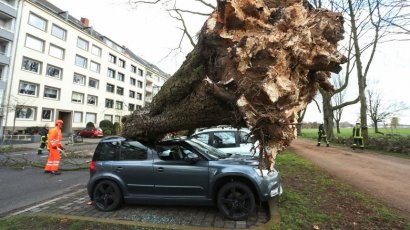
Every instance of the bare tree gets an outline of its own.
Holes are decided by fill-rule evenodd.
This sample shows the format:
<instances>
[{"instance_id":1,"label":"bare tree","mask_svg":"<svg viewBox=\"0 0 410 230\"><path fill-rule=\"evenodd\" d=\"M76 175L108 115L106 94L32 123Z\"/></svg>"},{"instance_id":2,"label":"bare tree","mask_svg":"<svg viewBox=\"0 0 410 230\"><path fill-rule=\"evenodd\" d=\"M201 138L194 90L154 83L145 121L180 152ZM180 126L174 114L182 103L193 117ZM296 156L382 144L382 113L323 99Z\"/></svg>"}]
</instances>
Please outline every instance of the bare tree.
<instances>
[{"instance_id":1,"label":"bare tree","mask_svg":"<svg viewBox=\"0 0 410 230\"><path fill-rule=\"evenodd\" d=\"M367 90L368 108L368 114L373 123L373 125L375 129L375 133L384 134L378 130L378 123L383 122L388 119L392 119L396 116L402 111L409 109L409 106L408 106L402 102L386 105L388 106L385 105L382 99L382 94L379 92L372 89L371 90Z\"/></svg>"},{"instance_id":2,"label":"bare tree","mask_svg":"<svg viewBox=\"0 0 410 230\"><path fill-rule=\"evenodd\" d=\"M336 129L338 134L340 134L340 123L342 116L344 107L340 107L338 106L344 103L346 92L345 90L337 92L333 95L332 100L333 104L336 105L335 109L333 109L333 112L334 120L336 124ZM333 77L332 80L333 80L333 84L336 88L340 88L344 85L344 81L339 73L336 77Z\"/></svg>"},{"instance_id":3,"label":"bare tree","mask_svg":"<svg viewBox=\"0 0 410 230\"><path fill-rule=\"evenodd\" d=\"M326 6L331 9L342 13L347 20L345 25L346 31L348 31L349 43L344 49L347 54L349 60L347 64L353 68L358 80L358 98L347 104L352 104L357 101L360 101L360 120L363 126L367 126L367 103L365 90L367 86L367 77L379 44L385 42L394 41L399 38L397 35L401 35L403 31L408 32L409 21L409 15L404 11L408 6L408 2L401 0L342 0L338 1L330 0L323 1L319 0L314 0L315 6ZM330 111L341 107L344 103L332 109L325 107L332 106L329 101L332 95L328 94L322 94L324 98L324 114L325 125L332 126ZM332 135L333 129L327 126L326 130ZM346 70L350 75L351 69L346 66ZM364 134L367 139L367 129Z\"/></svg>"}]
</instances>

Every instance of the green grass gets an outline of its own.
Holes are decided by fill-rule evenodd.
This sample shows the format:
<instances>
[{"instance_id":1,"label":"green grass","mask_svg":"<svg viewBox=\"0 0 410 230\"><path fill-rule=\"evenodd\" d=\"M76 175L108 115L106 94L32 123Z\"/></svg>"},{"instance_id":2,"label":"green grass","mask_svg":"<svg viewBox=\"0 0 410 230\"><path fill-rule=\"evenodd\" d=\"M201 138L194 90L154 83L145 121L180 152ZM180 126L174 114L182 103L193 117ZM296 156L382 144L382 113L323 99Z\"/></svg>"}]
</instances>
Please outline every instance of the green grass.
<instances>
[{"instance_id":1,"label":"green grass","mask_svg":"<svg viewBox=\"0 0 410 230\"><path fill-rule=\"evenodd\" d=\"M410 136L410 128L400 128L393 131L390 129L383 128L379 128L379 131L384 133L386 135L390 134L391 135L395 135ZM318 129L316 128L302 128L302 137L305 137L311 139L317 139L318 134ZM347 138L352 137L352 128L342 128L340 129L341 133L339 135L337 132L336 128L334 128L334 133L336 137L340 137ZM369 128L368 131L370 137L376 137L383 136L380 134L376 134L374 130L374 128Z\"/></svg>"},{"instance_id":2,"label":"green grass","mask_svg":"<svg viewBox=\"0 0 410 230\"><path fill-rule=\"evenodd\" d=\"M281 221L278 226L273 226L272 229L312 229L316 226L322 229L410 229L410 222L401 217L373 198L363 193L355 191L351 186L342 183L334 179L307 161L288 151L278 155L276 167L281 171L284 193L279 199L279 210Z\"/></svg>"}]
</instances>

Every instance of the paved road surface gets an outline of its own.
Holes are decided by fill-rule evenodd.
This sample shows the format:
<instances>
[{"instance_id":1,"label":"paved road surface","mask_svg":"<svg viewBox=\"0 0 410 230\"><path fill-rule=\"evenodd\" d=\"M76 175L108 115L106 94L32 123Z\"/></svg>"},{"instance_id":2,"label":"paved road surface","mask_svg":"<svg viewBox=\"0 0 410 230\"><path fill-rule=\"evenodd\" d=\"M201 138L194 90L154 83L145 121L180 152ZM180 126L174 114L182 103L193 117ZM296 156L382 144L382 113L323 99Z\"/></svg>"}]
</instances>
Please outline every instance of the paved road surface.
<instances>
[{"instance_id":1,"label":"paved road surface","mask_svg":"<svg viewBox=\"0 0 410 230\"><path fill-rule=\"evenodd\" d=\"M405 159L383 155L366 150L362 151L358 150L354 151L349 148L333 147L317 147L315 142L303 139L293 140L289 150L313 162L314 164L327 171L332 175L341 179L359 189L383 201L389 206L403 214L406 218L410 219L410 159Z\"/></svg>"}]
</instances>

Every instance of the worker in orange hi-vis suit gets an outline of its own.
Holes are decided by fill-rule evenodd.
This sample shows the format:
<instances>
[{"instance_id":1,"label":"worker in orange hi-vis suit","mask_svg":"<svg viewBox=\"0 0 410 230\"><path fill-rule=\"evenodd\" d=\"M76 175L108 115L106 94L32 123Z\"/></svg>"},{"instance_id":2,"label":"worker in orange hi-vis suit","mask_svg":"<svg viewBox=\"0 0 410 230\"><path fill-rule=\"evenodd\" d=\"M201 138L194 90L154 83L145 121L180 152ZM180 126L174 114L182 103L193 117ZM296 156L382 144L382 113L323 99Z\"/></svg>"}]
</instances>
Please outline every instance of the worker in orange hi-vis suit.
<instances>
[{"instance_id":1,"label":"worker in orange hi-vis suit","mask_svg":"<svg viewBox=\"0 0 410 230\"><path fill-rule=\"evenodd\" d=\"M60 156L59 149L65 150L61 143L62 139L62 135L61 130L63 125L63 121L61 120L57 120L56 123L56 127L52 129L48 132L48 141L49 155L47 163L45 167L45 173L50 173L53 175L60 175L61 173L59 172Z\"/></svg>"}]
</instances>

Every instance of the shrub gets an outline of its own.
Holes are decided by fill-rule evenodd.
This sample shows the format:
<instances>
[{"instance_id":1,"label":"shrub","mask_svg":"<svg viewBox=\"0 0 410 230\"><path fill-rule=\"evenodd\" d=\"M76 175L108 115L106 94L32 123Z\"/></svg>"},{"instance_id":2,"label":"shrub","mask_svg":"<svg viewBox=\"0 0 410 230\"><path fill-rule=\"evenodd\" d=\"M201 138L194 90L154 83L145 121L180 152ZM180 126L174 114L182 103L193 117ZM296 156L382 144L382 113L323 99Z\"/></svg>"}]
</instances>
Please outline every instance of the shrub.
<instances>
[{"instance_id":1,"label":"shrub","mask_svg":"<svg viewBox=\"0 0 410 230\"><path fill-rule=\"evenodd\" d=\"M114 124L109 120L102 120L101 122L100 120L99 126L103 131L104 135L112 135L113 132L114 134Z\"/></svg>"},{"instance_id":2,"label":"shrub","mask_svg":"<svg viewBox=\"0 0 410 230\"><path fill-rule=\"evenodd\" d=\"M115 122L114 124L114 128L115 134L117 134L121 133L121 126L119 122Z\"/></svg>"},{"instance_id":3,"label":"shrub","mask_svg":"<svg viewBox=\"0 0 410 230\"><path fill-rule=\"evenodd\" d=\"M89 122L86 124L86 128L89 129L95 128L95 126L93 122Z\"/></svg>"},{"instance_id":4,"label":"shrub","mask_svg":"<svg viewBox=\"0 0 410 230\"><path fill-rule=\"evenodd\" d=\"M25 133L28 134L32 134L30 135L41 133L39 132L43 130L43 127L35 126L32 127L28 127L25 129Z\"/></svg>"}]
</instances>

